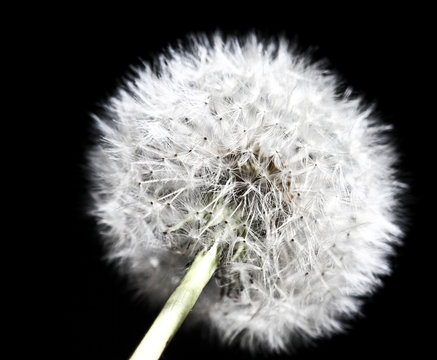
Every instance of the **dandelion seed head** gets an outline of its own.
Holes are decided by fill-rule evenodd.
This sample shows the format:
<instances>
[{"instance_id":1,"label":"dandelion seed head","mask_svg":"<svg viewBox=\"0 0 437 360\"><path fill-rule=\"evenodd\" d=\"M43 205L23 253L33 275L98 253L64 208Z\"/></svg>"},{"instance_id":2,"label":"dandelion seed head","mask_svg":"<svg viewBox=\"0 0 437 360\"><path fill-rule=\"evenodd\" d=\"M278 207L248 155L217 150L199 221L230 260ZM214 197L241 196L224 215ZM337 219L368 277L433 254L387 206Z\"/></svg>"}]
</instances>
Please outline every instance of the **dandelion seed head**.
<instances>
[{"instance_id":1,"label":"dandelion seed head","mask_svg":"<svg viewBox=\"0 0 437 360\"><path fill-rule=\"evenodd\" d=\"M243 39L215 37L210 39L200 36L193 38L191 46L172 48L160 58L158 72L145 63L131 81L109 101L105 115L95 118L101 138L90 154L93 177L93 213L99 222L107 244L108 255L135 283L139 292L150 302L162 305L197 254L218 242L221 250L220 266L193 310L193 316L208 324L224 342L236 342L251 350L259 347L272 351L286 350L295 339L303 340L332 334L343 330L345 319L359 312L362 296L371 293L380 282L380 277L390 271L388 258L402 233L396 215L399 194L403 186L396 178L396 154L389 142L388 127L375 118L370 108L348 94L338 95L338 82L334 74L304 55L298 53L284 40L265 42L253 35Z\"/></svg>"}]
</instances>

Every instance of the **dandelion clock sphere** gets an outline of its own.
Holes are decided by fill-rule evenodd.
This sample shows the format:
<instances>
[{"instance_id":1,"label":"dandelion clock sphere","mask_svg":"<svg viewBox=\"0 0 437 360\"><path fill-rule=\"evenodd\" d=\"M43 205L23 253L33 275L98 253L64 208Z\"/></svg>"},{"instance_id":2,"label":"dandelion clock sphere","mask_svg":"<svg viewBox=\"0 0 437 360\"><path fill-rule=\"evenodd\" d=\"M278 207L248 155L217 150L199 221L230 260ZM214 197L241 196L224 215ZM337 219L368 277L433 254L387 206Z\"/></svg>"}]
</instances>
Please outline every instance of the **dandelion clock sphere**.
<instances>
[{"instance_id":1,"label":"dandelion clock sphere","mask_svg":"<svg viewBox=\"0 0 437 360\"><path fill-rule=\"evenodd\" d=\"M322 66L295 52L285 40L264 42L253 35L240 39L215 36L209 38L200 36L191 39L189 47L170 48L159 60L158 71L146 65L111 99L104 115L96 119L101 138L90 153L93 184L93 210L105 239L109 257L126 273L149 302L162 306L181 281L189 267L206 266L196 272L205 277L199 291L205 286L188 318L205 322L224 343L237 342L249 350L260 348L270 351L287 350L294 341L320 337L340 331L344 320L359 311L361 297L371 292L380 282L379 278L390 271L387 259L401 235L396 214L399 193L403 186L396 178L396 155L387 136L388 126L381 124L361 101L347 93L339 95L337 78Z\"/></svg>"}]
</instances>

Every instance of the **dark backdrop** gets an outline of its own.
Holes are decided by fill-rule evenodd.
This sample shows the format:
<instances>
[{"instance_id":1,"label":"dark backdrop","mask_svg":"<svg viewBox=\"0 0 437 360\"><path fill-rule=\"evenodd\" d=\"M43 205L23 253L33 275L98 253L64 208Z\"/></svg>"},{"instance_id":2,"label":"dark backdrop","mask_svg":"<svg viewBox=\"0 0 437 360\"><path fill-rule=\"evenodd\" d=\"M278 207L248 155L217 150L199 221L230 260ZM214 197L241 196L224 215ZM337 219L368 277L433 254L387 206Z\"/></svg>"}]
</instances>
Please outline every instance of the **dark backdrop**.
<instances>
[{"instance_id":1,"label":"dark backdrop","mask_svg":"<svg viewBox=\"0 0 437 360\"><path fill-rule=\"evenodd\" d=\"M49 194L55 205L54 210L40 222L50 240L50 266L48 280L50 288L47 313L56 320L56 325L41 331L45 340L41 342L47 355L57 346L62 349L61 359L128 359L156 315L143 304L133 299L124 279L102 260L103 251L94 221L87 216L86 151L93 142L91 114L113 93L133 65L140 63L140 59L149 61L165 47L190 33L220 30L226 34L244 34L251 29L266 35L281 34L298 43L302 49L313 48L316 57L329 59L332 67L358 92L374 103L380 116L395 127L396 142L400 151L403 179L412 186L405 200L407 212L405 241L393 262L393 275L384 279L384 287L368 300L363 309L363 316L351 322L347 332L299 349L291 356L272 356L271 359L354 359L397 358L406 354L422 355L429 344L426 326L434 312L432 294L431 263L424 258L432 252L431 244L435 239L427 206L432 192L425 181L432 176L433 160L432 124L435 120L430 111L432 89L426 86L432 74L430 49L433 45L425 9L409 8L383 9L366 4L349 8L322 8L312 5L305 9L295 8L292 1L288 7L265 3L238 7L234 4L206 3L191 8L166 4L161 7L119 8L115 5L95 10L71 8L55 9L54 14L36 20L35 28L44 30L33 39L34 53L44 64L40 69L41 81L47 86L42 94L47 116L40 119L47 140L42 144L46 151L44 161L48 166ZM166 351L163 359L252 359L249 355L234 348L221 348L216 343L202 340L199 333L179 331Z\"/></svg>"}]
</instances>

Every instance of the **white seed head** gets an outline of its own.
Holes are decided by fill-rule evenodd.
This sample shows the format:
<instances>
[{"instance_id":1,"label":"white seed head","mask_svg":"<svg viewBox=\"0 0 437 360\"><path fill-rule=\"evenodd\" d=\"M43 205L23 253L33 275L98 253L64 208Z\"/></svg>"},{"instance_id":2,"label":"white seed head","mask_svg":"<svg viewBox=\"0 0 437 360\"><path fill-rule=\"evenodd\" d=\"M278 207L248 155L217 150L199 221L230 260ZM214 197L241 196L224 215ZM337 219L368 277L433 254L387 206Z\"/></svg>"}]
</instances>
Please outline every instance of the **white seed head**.
<instances>
[{"instance_id":1,"label":"white seed head","mask_svg":"<svg viewBox=\"0 0 437 360\"><path fill-rule=\"evenodd\" d=\"M392 244L402 236L397 221L398 194L403 185L396 180L396 154L387 140L388 127L380 124L358 98L338 93L338 83L334 75L304 55L297 54L285 40L263 42L253 35L239 40L215 35L211 40L201 36L192 38L190 48L171 48L161 57L156 72L148 64L136 72L136 77L109 102L105 115L96 119L101 138L90 155L93 172L93 214L97 217L108 245L108 254L132 280L149 302L162 305L176 285L197 253L218 241L222 254L219 268L197 303L190 317L204 321L225 342L237 341L244 347L252 350L259 347L272 351L286 350L295 339L303 340L331 334L343 330L344 320L359 311L361 297L371 292L380 282L379 277L389 272L388 255L392 254Z\"/></svg>"}]
</instances>

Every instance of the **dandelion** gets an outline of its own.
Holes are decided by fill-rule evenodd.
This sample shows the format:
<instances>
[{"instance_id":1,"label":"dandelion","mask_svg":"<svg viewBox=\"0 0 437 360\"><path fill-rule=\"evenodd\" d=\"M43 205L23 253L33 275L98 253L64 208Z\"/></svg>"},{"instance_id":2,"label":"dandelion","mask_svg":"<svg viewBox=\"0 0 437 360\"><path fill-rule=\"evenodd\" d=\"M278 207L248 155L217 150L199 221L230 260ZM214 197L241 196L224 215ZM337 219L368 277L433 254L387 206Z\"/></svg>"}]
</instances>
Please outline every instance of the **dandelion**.
<instances>
[{"instance_id":1,"label":"dandelion","mask_svg":"<svg viewBox=\"0 0 437 360\"><path fill-rule=\"evenodd\" d=\"M93 178L93 213L97 218L107 245L108 255L134 283L138 291L151 303L161 307L190 268L186 276L163 310L134 357L160 347L153 356L157 357L196 301L188 319L202 321L225 343L237 342L244 348L254 351L259 348L273 352L286 351L295 342L329 335L343 330L345 320L359 312L362 297L371 293L380 283L380 277L390 271L388 258L402 234L396 214L402 183L398 181L395 166L397 156L389 142L389 128L374 117L372 110L347 91L339 95L337 77L320 64L299 53L284 40L262 41L254 35L240 39L215 36L211 38L200 36L192 38L190 46L173 48L159 58L157 70L148 65L136 71L136 76L110 100L104 115L96 119L101 138L90 154Z\"/></svg>"}]
</instances>

